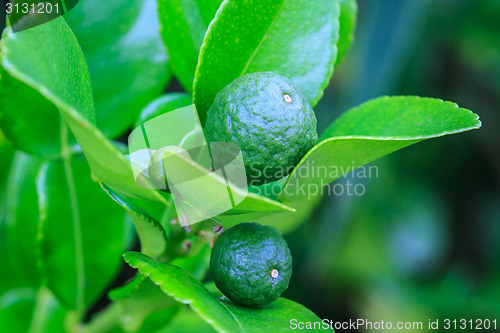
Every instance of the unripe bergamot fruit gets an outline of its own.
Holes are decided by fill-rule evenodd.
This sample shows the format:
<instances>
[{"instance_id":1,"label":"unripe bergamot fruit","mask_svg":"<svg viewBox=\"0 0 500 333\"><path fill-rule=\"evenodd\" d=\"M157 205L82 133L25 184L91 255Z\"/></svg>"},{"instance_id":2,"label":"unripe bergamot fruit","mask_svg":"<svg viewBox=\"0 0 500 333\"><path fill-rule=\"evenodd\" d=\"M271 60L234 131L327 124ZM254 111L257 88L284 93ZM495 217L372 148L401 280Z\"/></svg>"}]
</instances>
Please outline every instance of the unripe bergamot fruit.
<instances>
[{"instance_id":1,"label":"unripe bergamot fruit","mask_svg":"<svg viewBox=\"0 0 500 333\"><path fill-rule=\"evenodd\" d=\"M238 78L228 85L217 95L213 104L208 111L205 129L208 142L227 142L234 143L240 147L243 157L249 185L258 185L277 180L287 175L300 160L317 142L317 121L313 110L308 99L296 85L288 78L272 72L259 72L245 75Z\"/></svg>"},{"instance_id":2,"label":"unripe bergamot fruit","mask_svg":"<svg viewBox=\"0 0 500 333\"><path fill-rule=\"evenodd\" d=\"M292 257L287 244L279 231L275 227L261 225L257 223L242 223L228 229L217 237L214 243L210 260L210 267L213 280L220 291L232 301L243 306L254 307L262 307L276 300L287 289L292 272Z\"/></svg>"}]
</instances>

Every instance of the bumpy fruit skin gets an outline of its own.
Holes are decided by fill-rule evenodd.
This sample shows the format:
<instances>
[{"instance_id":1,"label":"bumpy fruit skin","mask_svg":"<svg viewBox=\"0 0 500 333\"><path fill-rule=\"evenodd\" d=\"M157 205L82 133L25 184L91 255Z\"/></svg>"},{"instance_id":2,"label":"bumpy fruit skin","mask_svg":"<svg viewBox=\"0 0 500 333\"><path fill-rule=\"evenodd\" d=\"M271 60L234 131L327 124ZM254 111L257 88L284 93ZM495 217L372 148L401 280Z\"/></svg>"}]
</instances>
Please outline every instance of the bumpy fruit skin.
<instances>
[{"instance_id":1,"label":"bumpy fruit skin","mask_svg":"<svg viewBox=\"0 0 500 333\"><path fill-rule=\"evenodd\" d=\"M222 293L235 303L250 307L262 307L276 300L287 289L292 272L292 258L287 244L278 230L270 226L263 226L257 223L242 223L227 230L216 238L210 260L210 265L213 279L216 285Z\"/></svg>"},{"instance_id":2,"label":"bumpy fruit skin","mask_svg":"<svg viewBox=\"0 0 500 333\"><path fill-rule=\"evenodd\" d=\"M300 160L317 142L317 120L307 97L288 78L272 72L260 72L245 75L235 80L224 88L216 97L214 103L208 111L205 127L207 141L212 142L229 142L237 144L242 150L249 185L258 185L277 180L287 175Z\"/></svg>"}]
</instances>

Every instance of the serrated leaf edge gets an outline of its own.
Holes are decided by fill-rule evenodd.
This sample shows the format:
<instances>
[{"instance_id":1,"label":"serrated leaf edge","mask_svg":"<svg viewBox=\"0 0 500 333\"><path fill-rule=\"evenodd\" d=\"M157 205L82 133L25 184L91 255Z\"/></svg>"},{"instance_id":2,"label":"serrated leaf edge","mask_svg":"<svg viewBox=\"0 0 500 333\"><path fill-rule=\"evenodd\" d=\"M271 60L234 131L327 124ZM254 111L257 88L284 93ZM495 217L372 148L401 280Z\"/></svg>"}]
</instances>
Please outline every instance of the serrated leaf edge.
<instances>
[{"instance_id":1,"label":"serrated leaf edge","mask_svg":"<svg viewBox=\"0 0 500 333\"><path fill-rule=\"evenodd\" d=\"M142 271L139 267L141 264L137 258L134 257L138 255L147 257L149 257L141 253L131 251L123 253L123 257L126 263L132 267L138 270L145 276L149 277L153 283L160 287L163 292L177 301L183 304L189 305L193 302L190 300L186 300L176 297L170 292L162 287L162 283L154 280L151 276L151 272ZM203 314L195 307L190 308L199 315L204 320L211 325L218 331L222 333L234 333L225 330L216 323L212 319L208 318ZM241 324L228 308L221 302L214 297L226 310L240 327L240 331L244 333L245 331L241 325ZM197 279L188 272L176 266L179 269L185 273L185 274L190 275L195 280L199 282ZM210 292L203 284L199 283L207 292L208 294L212 295ZM150 265L146 263L142 263L142 264L150 266Z\"/></svg>"}]
</instances>

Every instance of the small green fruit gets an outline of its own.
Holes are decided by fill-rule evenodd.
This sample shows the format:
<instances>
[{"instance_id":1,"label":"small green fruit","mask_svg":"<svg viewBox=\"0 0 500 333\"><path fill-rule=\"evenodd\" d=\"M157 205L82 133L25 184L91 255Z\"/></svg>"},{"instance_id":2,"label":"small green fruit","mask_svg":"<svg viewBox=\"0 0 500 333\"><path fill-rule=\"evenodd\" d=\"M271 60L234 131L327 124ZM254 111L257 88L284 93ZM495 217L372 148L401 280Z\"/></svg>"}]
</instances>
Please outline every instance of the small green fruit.
<instances>
[{"instance_id":1,"label":"small green fruit","mask_svg":"<svg viewBox=\"0 0 500 333\"><path fill-rule=\"evenodd\" d=\"M234 143L240 147L244 160L249 185L258 185L277 180L287 175L300 160L317 142L317 121L313 110L308 99L290 79L272 72L250 73L237 79L228 85L217 95L213 104L208 111L205 127L208 142L227 142Z\"/></svg>"},{"instance_id":2,"label":"small green fruit","mask_svg":"<svg viewBox=\"0 0 500 333\"><path fill-rule=\"evenodd\" d=\"M165 164L168 163L168 158L174 155L179 155L186 159L190 159L189 153L185 150L177 146L167 146L159 149L153 154L150 160L148 168L148 174L151 181L156 188L166 192L171 193L168 185L166 167L165 169Z\"/></svg>"},{"instance_id":3,"label":"small green fruit","mask_svg":"<svg viewBox=\"0 0 500 333\"><path fill-rule=\"evenodd\" d=\"M242 223L226 230L216 238L211 255L210 264L213 279L216 285L222 293L235 303L245 306L254 307L262 307L276 300L287 289L292 272L292 258L287 244L278 230L270 226L263 226L257 223Z\"/></svg>"}]
</instances>

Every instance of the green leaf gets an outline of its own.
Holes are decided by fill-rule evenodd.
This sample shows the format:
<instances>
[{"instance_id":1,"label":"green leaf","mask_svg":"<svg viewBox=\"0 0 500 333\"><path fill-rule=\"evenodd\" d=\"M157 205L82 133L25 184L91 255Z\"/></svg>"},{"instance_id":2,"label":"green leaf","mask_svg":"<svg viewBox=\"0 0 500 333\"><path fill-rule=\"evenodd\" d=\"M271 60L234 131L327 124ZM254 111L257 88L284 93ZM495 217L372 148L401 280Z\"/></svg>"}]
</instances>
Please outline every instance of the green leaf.
<instances>
[{"instance_id":1,"label":"green leaf","mask_svg":"<svg viewBox=\"0 0 500 333\"><path fill-rule=\"evenodd\" d=\"M290 233L297 229L302 224L308 221L309 218L315 209L320 204L322 197L321 195L314 195L307 199L286 203L297 211L293 212L280 212L263 216L255 219L254 221L264 225L271 225L280 230L283 234Z\"/></svg>"},{"instance_id":2,"label":"green leaf","mask_svg":"<svg viewBox=\"0 0 500 333\"><path fill-rule=\"evenodd\" d=\"M190 95L186 93L170 93L162 96L153 101L148 105L144 109L141 113L138 120L135 124L136 127L143 123L144 123L151 119L171 111L184 107L188 106L192 104L192 99ZM191 117L186 121L187 125L192 125ZM177 120L171 119L174 121L182 121L181 119Z\"/></svg>"},{"instance_id":3,"label":"green leaf","mask_svg":"<svg viewBox=\"0 0 500 333\"><path fill-rule=\"evenodd\" d=\"M7 192L7 179L9 175L8 169L10 168L11 153L6 145L1 133L0 131L0 142L3 141L0 145L0 153L6 153L0 157L0 159L6 164L0 164L0 168L5 172L0 173L0 256L2 259L2 265L0 265L0 276L2 276L2 282L0 285L0 295L9 290L18 287L26 285L26 277L29 280L34 280L34 285L38 285L38 274L31 276L26 276L25 272L25 266L22 266L22 261L16 258L18 251L10 246L13 242L11 237L8 235L9 231L6 221L6 217L8 213L7 206L7 197L11 197L11 194ZM32 223L36 224L37 220ZM26 265L29 266L29 261Z\"/></svg>"},{"instance_id":4,"label":"green leaf","mask_svg":"<svg viewBox=\"0 0 500 333\"><path fill-rule=\"evenodd\" d=\"M133 279L124 285L123 286L112 289L108 294L108 296L111 300L115 301L128 298L132 296L133 294L137 292L142 283L146 278L147 277L141 274L137 274Z\"/></svg>"},{"instance_id":5,"label":"green leaf","mask_svg":"<svg viewBox=\"0 0 500 333\"><path fill-rule=\"evenodd\" d=\"M340 16L339 20L340 26L338 46L338 54L336 64L338 64L342 61L350 46L354 40L354 34L356 29L357 17L358 9L356 0L340 0Z\"/></svg>"},{"instance_id":6,"label":"green leaf","mask_svg":"<svg viewBox=\"0 0 500 333\"><path fill-rule=\"evenodd\" d=\"M12 261L12 265L9 275L14 275L17 284L38 287L40 280L40 275L38 271L37 260L35 250L39 217L38 198L36 191L36 178L42 161L35 157L21 152L17 152L12 163L7 186L7 193L5 213L5 227L2 242L8 250L8 255Z\"/></svg>"},{"instance_id":7,"label":"green leaf","mask_svg":"<svg viewBox=\"0 0 500 333\"><path fill-rule=\"evenodd\" d=\"M58 18L39 26L15 34L9 28L0 43L1 58L3 67L10 75L34 88L55 105L73 132L91 167L94 179L105 183L112 188L128 195L154 201L162 202L166 204L166 200L156 191L137 186L132 171L130 163L104 135L93 125L93 104L90 83L84 57L75 37L63 19ZM59 132L66 151L62 154L67 154L70 149L66 127L62 125ZM33 115L28 119L36 119L37 115Z\"/></svg>"},{"instance_id":8,"label":"green leaf","mask_svg":"<svg viewBox=\"0 0 500 333\"><path fill-rule=\"evenodd\" d=\"M282 331L290 329L290 320L295 319L300 322L310 322L321 320L309 310L295 302L282 298L261 309L256 309L241 307L228 301L222 301L212 295L205 286L184 270L172 265L158 262L142 254L135 252L128 252L123 255L126 262L143 274L147 276L167 294L180 302L187 304L202 318L220 332L243 332Z\"/></svg>"},{"instance_id":9,"label":"green leaf","mask_svg":"<svg viewBox=\"0 0 500 333\"><path fill-rule=\"evenodd\" d=\"M0 124L4 132L16 147L31 153L49 156L61 155L61 121L56 108L53 104L47 102L38 91L33 90L33 82L45 79L43 88L60 97L70 107L80 111L83 118L90 122L94 122L94 109L92 92L84 58L74 56L65 51L66 44L76 43L72 34L66 34L58 33L57 28L47 31L45 24L36 28L40 36L31 30L21 32L17 36L20 40L14 40L11 28L7 29L0 43L1 65L2 63L0 97L2 97L1 116ZM23 68L29 68L31 77L23 82L16 81L20 78L14 72L16 67ZM44 43L42 47L46 49L49 44L52 57L47 57L45 52L34 52L40 48L32 48L35 42ZM72 61L74 70L68 72L64 64ZM60 38L46 38L45 32L57 34ZM15 47L14 54L11 53L11 46ZM43 118L43 122L33 120ZM47 25L55 26L52 22Z\"/></svg>"},{"instance_id":10,"label":"green leaf","mask_svg":"<svg viewBox=\"0 0 500 333\"><path fill-rule=\"evenodd\" d=\"M107 194L118 204L127 211L133 222L141 243L141 252L153 257L156 257L160 255L165 251L167 240L166 234L164 229L159 222L143 210L135 205L129 200L110 190L105 184L101 184L102 187Z\"/></svg>"},{"instance_id":11,"label":"green leaf","mask_svg":"<svg viewBox=\"0 0 500 333\"><path fill-rule=\"evenodd\" d=\"M15 152L13 148L7 141L2 131L0 130L0 222L3 218L3 214L1 212L4 212L4 207L6 192L6 184L9 171L13 157Z\"/></svg>"},{"instance_id":12,"label":"green leaf","mask_svg":"<svg viewBox=\"0 0 500 333\"><path fill-rule=\"evenodd\" d=\"M283 233L289 233L293 231L301 224L307 221L307 220L314 210L319 205L322 196L318 194L315 194L301 200L285 202L287 206L295 210L296 211L268 212L263 212L261 211L230 215L221 215L217 217L224 227L228 228L244 222L257 222L264 225L271 225L278 229Z\"/></svg>"},{"instance_id":13,"label":"green leaf","mask_svg":"<svg viewBox=\"0 0 500 333\"><path fill-rule=\"evenodd\" d=\"M222 1L223 0L158 0L158 6L161 29L161 33L169 54L172 68L174 73L186 91L192 92L193 84L199 53L207 28L214 17Z\"/></svg>"},{"instance_id":14,"label":"green leaf","mask_svg":"<svg viewBox=\"0 0 500 333\"><path fill-rule=\"evenodd\" d=\"M25 84L12 77L4 70L0 69L0 106L0 126L6 136L15 148L19 149L32 154L47 156L57 156L61 154L61 149L60 126L61 118L55 106L38 92ZM34 122L33 117L35 114L45 121Z\"/></svg>"},{"instance_id":15,"label":"green leaf","mask_svg":"<svg viewBox=\"0 0 500 333\"><path fill-rule=\"evenodd\" d=\"M217 214L239 214L252 211L258 211L262 212L273 211L294 210L277 201L251 193L246 194L246 190L239 188L234 184L227 185L225 179L218 174L211 172L191 159L164 153L164 157L169 159L168 163L169 182L180 184L178 188L182 197L202 215L205 219ZM188 108L190 112L174 112L169 114L168 122L177 124L169 133L171 139L175 136L179 146L187 149L192 148L194 153L199 154L206 159L200 158L202 163L209 165L208 149L200 150L201 145L206 144L202 130L194 125L192 109ZM163 127L155 123L153 118L171 111L181 105L188 102L188 97L184 94L168 94L151 103L141 114L139 122L144 122L151 133L162 134ZM142 173L147 177L146 173L151 157L155 150L142 148L146 142L142 128L138 128L129 136L138 140L129 140L129 148L132 153L127 156L133 162L138 174ZM228 188L233 196L236 207L229 205L225 211L225 204L229 202ZM149 147L161 147L165 143L151 141L151 138L156 136L150 134ZM182 211L182 205L178 204L177 209ZM148 121L153 123L148 127ZM190 186L185 185L190 181ZM162 139L161 135L156 138Z\"/></svg>"},{"instance_id":16,"label":"green leaf","mask_svg":"<svg viewBox=\"0 0 500 333\"><path fill-rule=\"evenodd\" d=\"M120 308L119 324L126 332L153 332L162 327L168 324L171 319L176 315L180 308L179 304L174 301L171 297L165 295L159 287L154 284L142 274L138 274L135 279L121 288L115 289L110 292L110 297L114 302L112 306Z\"/></svg>"},{"instance_id":17,"label":"green leaf","mask_svg":"<svg viewBox=\"0 0 500 333\"><path fill-rule=\"evenodd\" d=\"M390 153L424 140L467 131L478 128L482 125L477 115L466 109L460 108L455 104L436 99L407 96L386 97L372 100L346 112L334 122L327 129L321 136L322 141L310 150L293 170L280 196L289 199L307 196L313 191L320 191L322 187L361 166L371 162Z\"/></svg>"},{"instance_id":18,"label":"green leaf","mask_svg":"<svg viewBox=\"0 0 500 333\"><path fill-rule=\"evenodd\" d=\"M218 93L235 79L247 73L267 71L273 71L288 77L302 89L314 106L318 102L333 73L333 67L337 54L337 44L339 29L338 19L340 10L338 0L297 1L277 0L267 1L264 6L260 1L253 0L249 1L225 0L208 29L201 51L194 84L194 99L202 125L206 119L206 113Z\"/></svg>"},{"instance_id":19,"label":"green leaf","mask_svg":"<svg viewBox=\"0 0 500 333\"><path fill-rule=\"evenodd\" d=\"M253 193L248 193L244 200L234 208L222 214L227 215L237 215L248 212L261 212L284 211L288 211L292 212L296 210L289 206L278 201L272 200L262 196L257 195ZM237 191L233 187L233 191L236 192ZM208 190L208 187L205 189Z\"/></svg>"},{"instance_id":20,"label":"green leaf","mask_svg":"<svg viewBox=\"0 0 500 333\"><path fill-rule=\"evenodd\" d=\"M346 112L330 125L322 135L321 139L339 136L358 136L384 138L398 140L406 140L425 139L458 133L479 128L481 124L478 115L469 110L459 107L455 103L443 101L439 99L427 98L415 96L383 96L367 102Z\"/></svg>"},{"instance_id":21,"label":"green leaf","mask_svg":"<svg viewBox=\"0 0 500 333\"><path fill-rule=\"evenodd\" d=\"M94 302L114 278L119 269L119 256L123 250L125 239L124 211L112 201L90 177L90 170L82 154L68 157L62 161L56 160L47 161L41 167L37 182L40 212L39 247L42 272L48 287L65 307L77 310L80 314Z\"/></svg>"},{"instance_id":22,"label":"green leaf","mask_svg":"<svg viewBox=\"0 0 500 333\"><path fill-rule=\"evenodd\" d=\"M23 31L15 35L9 27L1 41L2 65L7 72L18 79L21 74L19 69L29 69L29 77L25 78L25 83L41 90L41 84L48 91L41 91L43 95L52 95L68 107L79 111L84 119L91 122L95 122L93 98L90 80L85 60L74 36L61 17L30 30Z\"/></svg>"},{"instance_id":23,"label":"green leaf","mask_svg":"<svg viewBox=\"0 0 500 333\"><path fill-rule=\"evenodd\" d=\"M117 137L130 127L143 107L151 100L161 94L170 76L166 51L160 36L158 17L155 0L135 0L127 1L126 7L121 0L86 0L80 2L77 6L67 13L64 17L81 45L88 66L95 98L97 127L108 137Z\"/></svg>"},{"instance_id":24,"label":"green leaf","mask_svg":"<svg viewBox=\"0 0 500 333\"><path fill-rule=\"evenodd\" d=\"M64 325L66 314L66 310L61 306L50 292L43 287L37 292L36 290L27 288L21 289L14 289L5 294L0 297L0 332L18 332L37 333L41 332L52 333L65 333Z\"/></svg>"},{"instance_id":25,"label":"green leaf","mask_svg":"<svg viewBox=\"0 0 500 333\"><path fill-rule=\"evenodd\" d=\"M207 323L197 315L193 310L186 309L176 316L171 323L162 330L155 333L176 333L180 332L187 333L213 333L217 332Z\"/></svg>"},{"instance_id":26,"label":"green leaf","mask_svg":"<svg viewBox=\"0 0 500 333\"><path fill-rule=\"evenodd\" d=\"M181 185L175 188L179 193L178 198L182 197L190 206L194 207L193 214L203 216L215 211L219 212L225 208L230 209L219 214L229 215L249 212L292 211L295 210L280 202L249 192L248 193L239 187L231 183L227 183L225 179L219 173L211 172L189 158L180 154L167 152L164 156L168 159L168 174L169 182ZM228 193L237 205L232 208ZM180 205L175 205L179 211ZM188 182L190 182L189 186L184 185Z\"/></svg>"},{"instance_id":27,"label":"green leaf","mask_svg":"<svg viewBox=\"0 0 500 333\"><path fill-rule=\"evenodd\" d=\"M14 289L5 294L0 297L0 327L2 332L29 332L30 323L26 319L26 314L33 312L35 306L36 296L36 291L32 289L27 288L25 289Z\"/></svg>"},{"instance_id":28,"label":"green leaf","mask_svg":"<svg viewBox=\"0 0 500 333\"><path fill-rule=\"evenodd\" d=\"M333 329L318 328L317 324L315 328L306 329L299 329L298 326L294 328L293 324L303 323L320 323L321 319L316 316L312 311L297 303L284 298L280 298L263 309L250 309L242 307L230 302L224 302L225 306L237 320L241 324L242 332L260 332L265 331L268 327L272 327L274 332L287 331L291 330L301 332L334 332Z\"/></svg>"}]
</instances>

